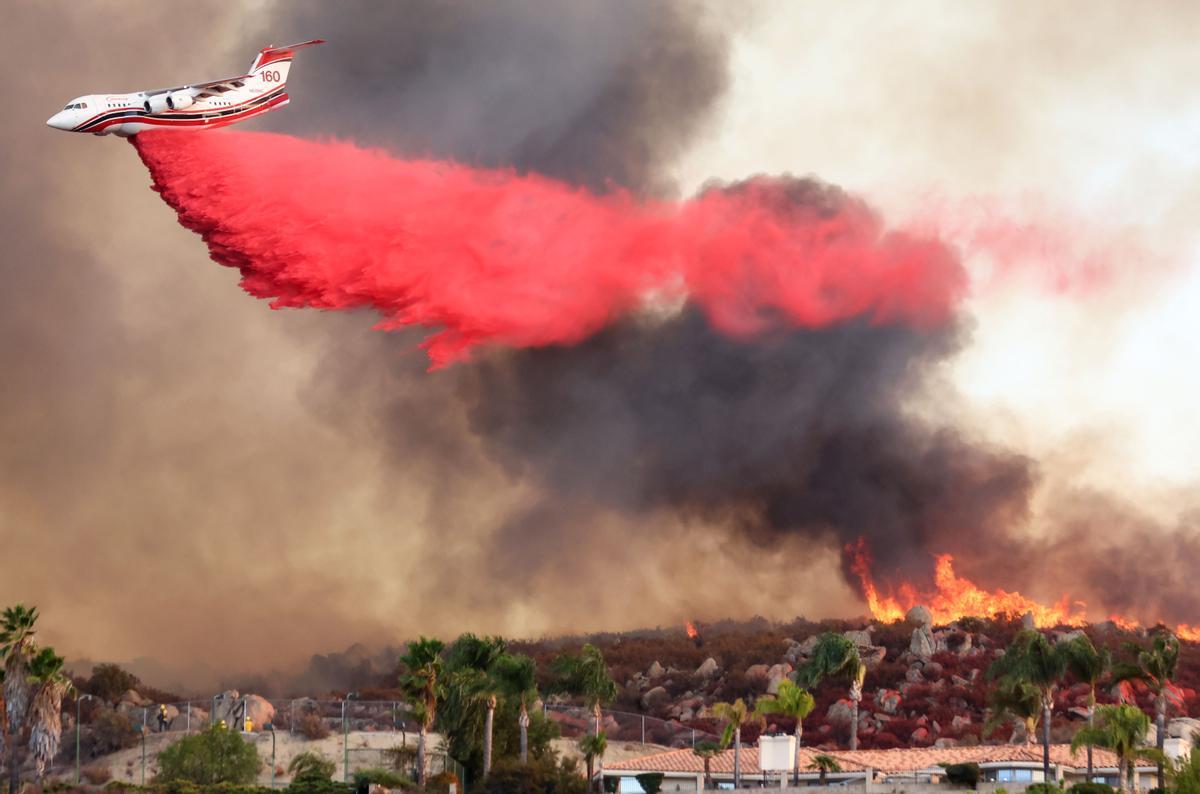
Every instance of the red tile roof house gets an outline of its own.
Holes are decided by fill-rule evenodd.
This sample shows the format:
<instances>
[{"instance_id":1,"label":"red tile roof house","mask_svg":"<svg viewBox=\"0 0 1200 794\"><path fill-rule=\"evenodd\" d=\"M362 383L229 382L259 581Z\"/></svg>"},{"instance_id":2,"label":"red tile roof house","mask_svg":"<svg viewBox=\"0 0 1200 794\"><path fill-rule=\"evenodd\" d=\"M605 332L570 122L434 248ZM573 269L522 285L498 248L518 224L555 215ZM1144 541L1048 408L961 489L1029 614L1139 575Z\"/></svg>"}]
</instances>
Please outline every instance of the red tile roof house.
<instances>
[{"instance_id":1,"label":"red tile roof house","mask_svg":"<svg viewBox=\"0 0 1200 794\"><path fill-rule=\"evenodd\" d=\"M1010 792L1020 791L1029 784L1043 781L1041 745L981 745L971 747L844 751L803 748L801 752L801 786L818 785L819 773L806 769L815 755L834 756L843 772L827 774L829 785L848 785L859 791L917 793L927 784L938 784L945 774L940 764L978 763L983 774L980 791L1003 788ZM697 792L703 787L703 760L686 748L661 752L620 762L604 768L604 776L622 778L621 792L641 792L634 776L644 772L660 772L664 774L663 792ZM1084 780L1086 769L1086 749L1072 755L1069 745L1052 745L1050 755L1052 775L1066 785ZM740 761L742 787L763 788L764 774L759 769L758 747L743 746ZM1093 754L1094 780L1117 786L1116 755L1096 747ZM734 750L728 749L709 762L714 785L732 789ZM1142 765L1137 770L1141 788L1155 786L1154 766ZM780 786L780 772L770 773L769 787L778 790Z\"/></svg>"}]
</instances>

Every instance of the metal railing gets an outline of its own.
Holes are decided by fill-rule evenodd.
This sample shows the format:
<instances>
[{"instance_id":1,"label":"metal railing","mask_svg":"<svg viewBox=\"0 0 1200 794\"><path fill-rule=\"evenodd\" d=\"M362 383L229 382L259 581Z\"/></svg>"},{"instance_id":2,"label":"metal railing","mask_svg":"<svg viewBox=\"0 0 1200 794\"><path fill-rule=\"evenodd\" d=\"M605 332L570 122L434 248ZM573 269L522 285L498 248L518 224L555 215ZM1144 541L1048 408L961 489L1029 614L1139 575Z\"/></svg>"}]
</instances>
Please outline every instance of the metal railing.
<instances>
[{"instance_id":1,"label":"metal railing","mask_svg":"<svg viewBox=\"0 0 1200 794\"><path fill-rule=\"evenodd\" d=\"M695 747L697 742L708 740L714 741L719 738L715 734L686 725L676 720L664 720L642 714L601 709L601 727L610 741L636 742L671 747ZM583 707L558 704L545 704L543 713L550 719L556 722L563 736L569 738L576 738L593 731L595 719L592 711Z\"/></svg>"}]
</instances>

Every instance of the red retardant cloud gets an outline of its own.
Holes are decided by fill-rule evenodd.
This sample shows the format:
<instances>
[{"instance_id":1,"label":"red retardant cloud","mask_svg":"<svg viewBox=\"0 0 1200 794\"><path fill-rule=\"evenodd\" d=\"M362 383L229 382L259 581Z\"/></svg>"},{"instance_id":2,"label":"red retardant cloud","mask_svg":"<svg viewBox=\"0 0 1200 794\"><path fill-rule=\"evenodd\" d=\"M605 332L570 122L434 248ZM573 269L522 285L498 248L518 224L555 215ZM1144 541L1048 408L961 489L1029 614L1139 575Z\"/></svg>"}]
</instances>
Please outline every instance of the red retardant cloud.
<instances>
[{"instance_id":1,"label":"red retardant cloud","mask_svg":"<svg viewBox=\"0 0 1200 794\"><path fill-rule=\"evenodd\" d=\"M215 261L241 270L243 289L276 307L373 308L382 315L385 329L416 325L435 330L424 344L435 367L466 357L472 347L487 343L519 347L576 344L655 296L682 297L700 306L719 330L744 337L774 327L819 327L861 316L872 322L936 326L948 320L967 287L966 273L952 251L937 239L889 231L864 203L811 180L760 177L728 187L710 189L685 202L647 202L620 191L600 196L543 177L428 160L403 159L343 142L311 142L273 133L225 132L144 132L132 140L165 201L177 211L182 224L203 236Z\"/></svg>"}]
</instances>

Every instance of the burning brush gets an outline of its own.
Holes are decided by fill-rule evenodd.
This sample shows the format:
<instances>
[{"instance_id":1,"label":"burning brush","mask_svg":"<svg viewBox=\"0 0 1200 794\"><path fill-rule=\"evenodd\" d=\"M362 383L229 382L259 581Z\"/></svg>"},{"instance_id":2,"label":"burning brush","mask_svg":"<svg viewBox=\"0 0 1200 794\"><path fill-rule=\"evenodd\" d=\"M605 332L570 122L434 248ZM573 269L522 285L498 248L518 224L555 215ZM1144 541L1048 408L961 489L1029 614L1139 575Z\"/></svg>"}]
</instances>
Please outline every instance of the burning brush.
<instances>
[{"instance_id":1,"label":"burning brush","mask_svg":"<svg viewBox=\"0 0 1200 794\"><path fill-rule=\"evenodd\" d=\"M696 647L699 648L703 646L704 642L703 638L697 629L696 624L689 620L690 621L685 621L685 630L688 637L692 639Z\"/></svg>"}]
</instances>

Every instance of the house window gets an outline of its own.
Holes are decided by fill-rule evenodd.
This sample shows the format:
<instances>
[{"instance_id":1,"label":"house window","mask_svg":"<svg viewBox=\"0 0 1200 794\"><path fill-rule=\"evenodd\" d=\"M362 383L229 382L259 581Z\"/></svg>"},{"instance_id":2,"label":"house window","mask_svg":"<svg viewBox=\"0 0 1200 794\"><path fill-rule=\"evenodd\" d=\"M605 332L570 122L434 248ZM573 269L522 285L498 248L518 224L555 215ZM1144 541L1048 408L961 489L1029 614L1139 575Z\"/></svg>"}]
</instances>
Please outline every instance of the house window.
<instances>
[{"instance_id":1,"label":"house window","mask_svg":"<svg viewBox=\"0 0 1200 794\"><path fill-rule=\"evenodd\" d=\"M1033 770L1029 769L999 769L995 771L995 781L1004 783L1017 782L1033 782Z\"/></svg>"}]
</instances>

